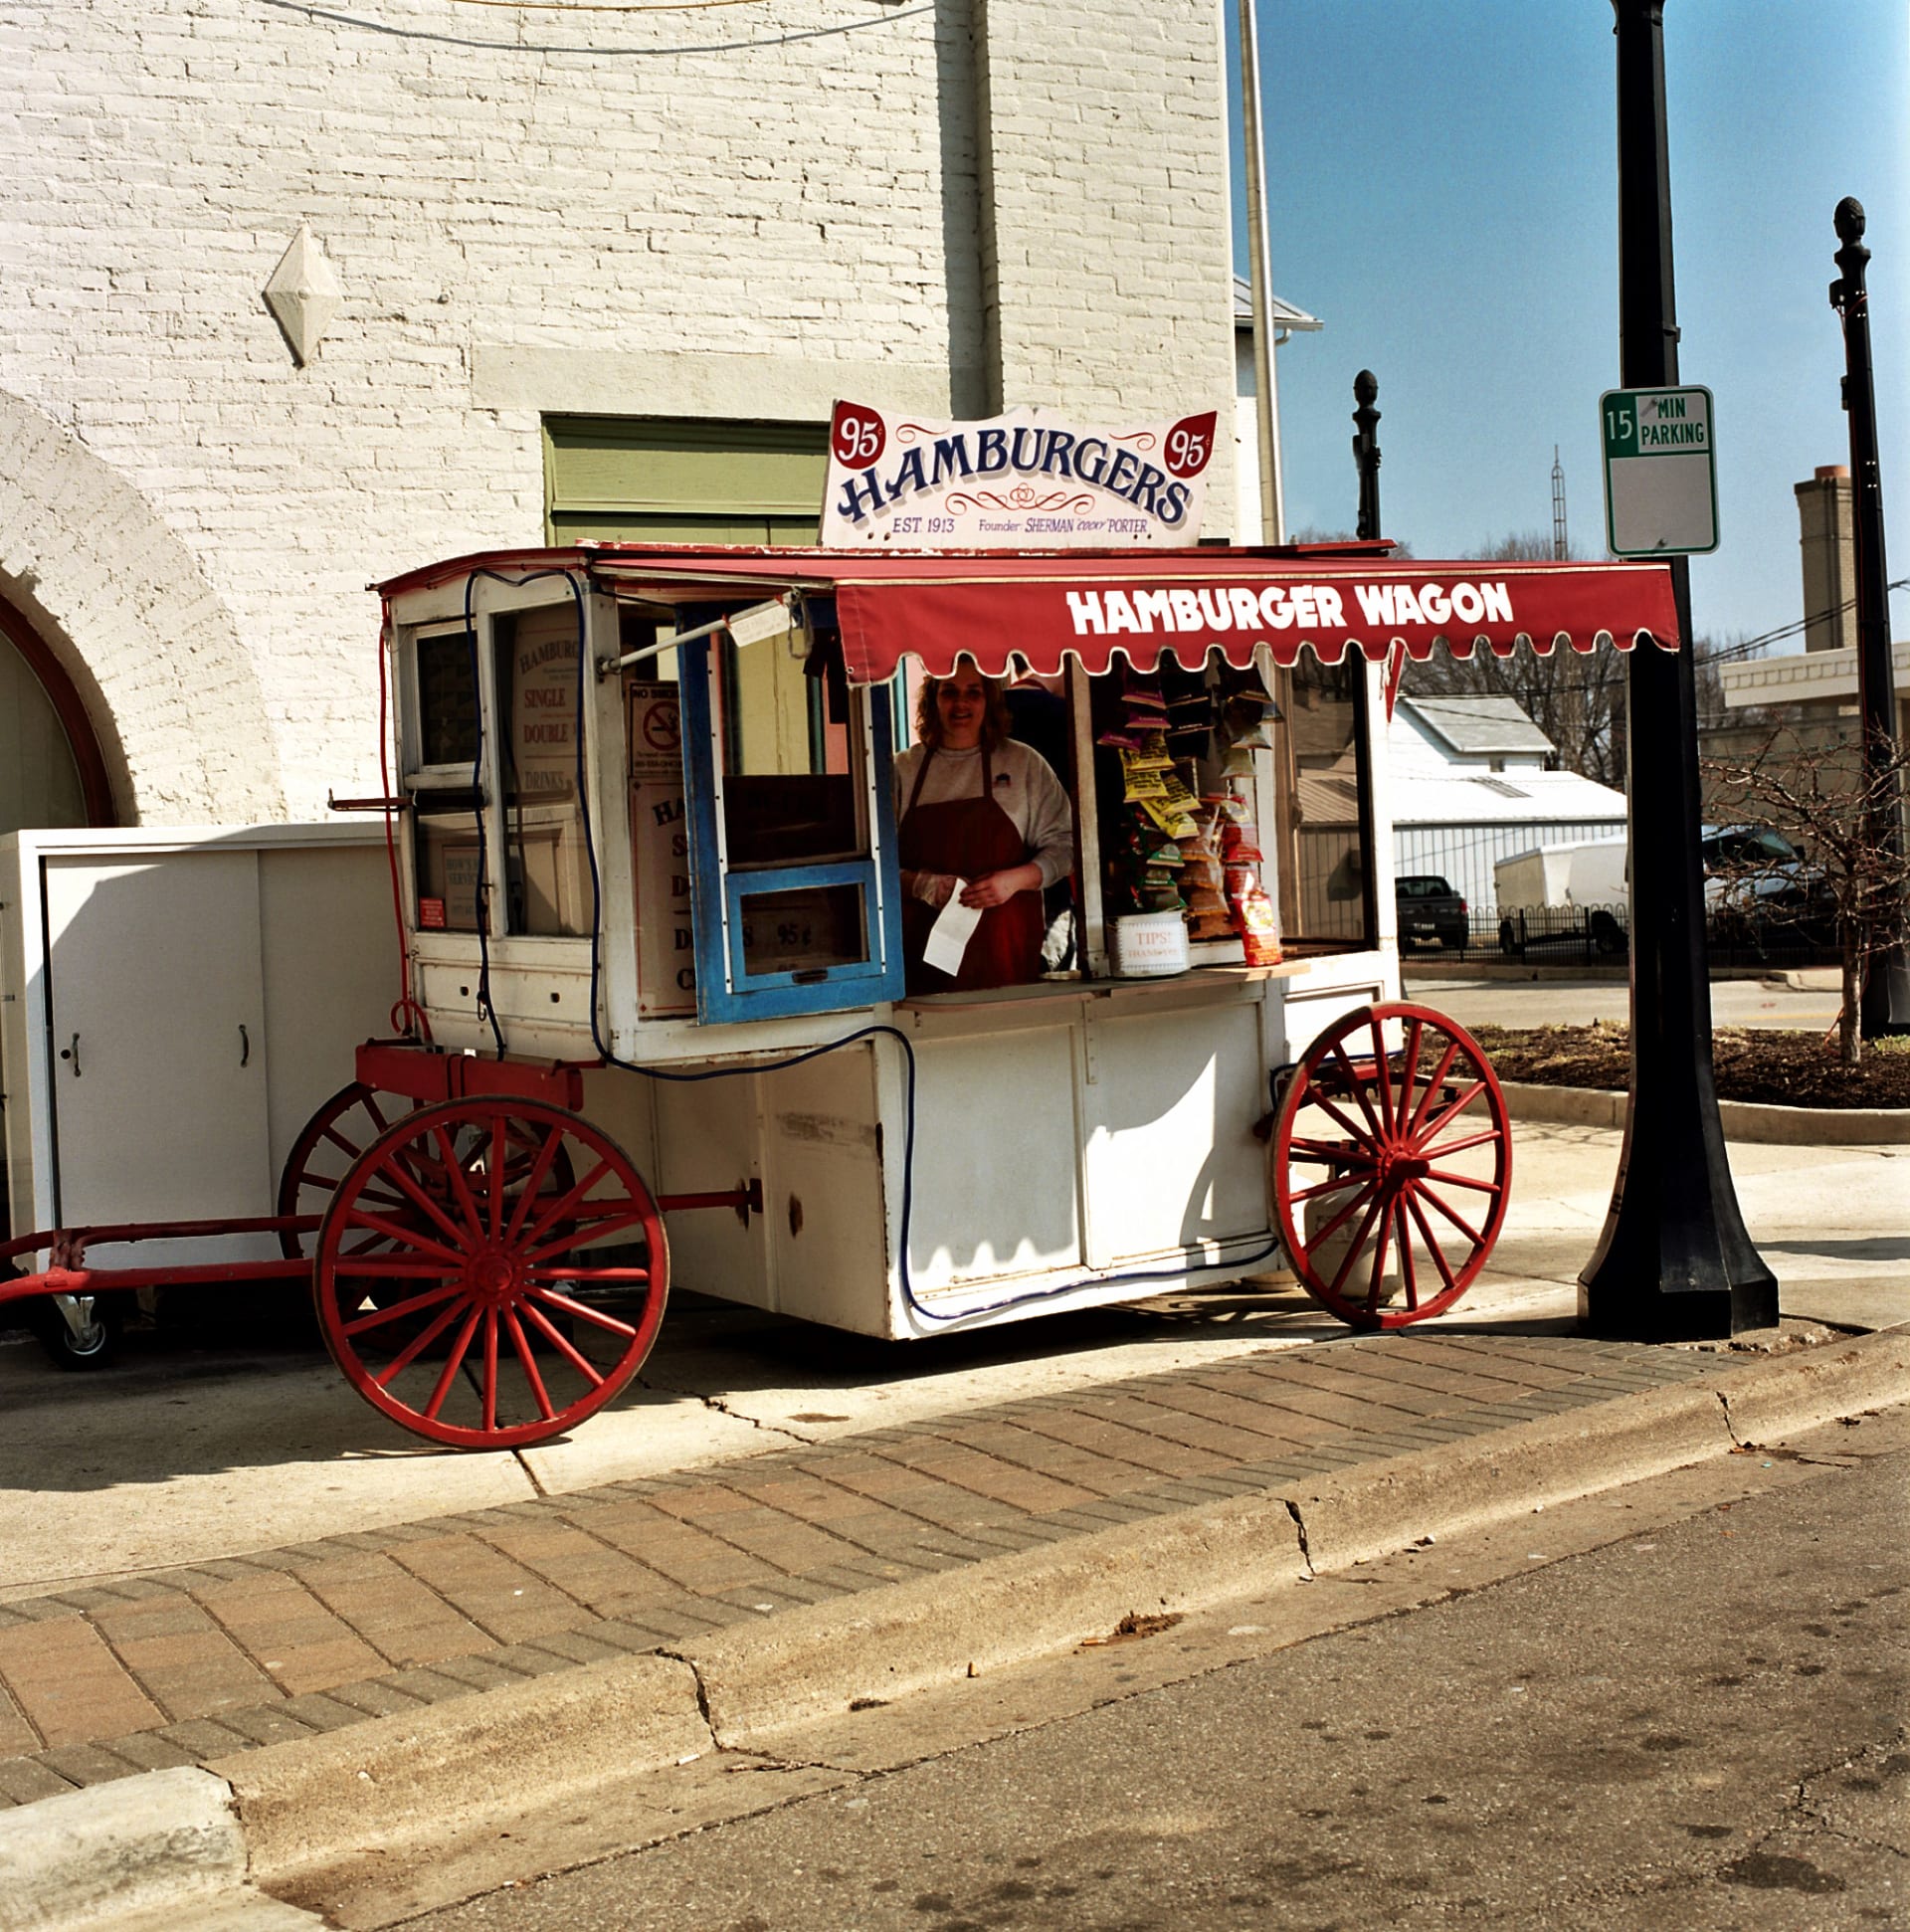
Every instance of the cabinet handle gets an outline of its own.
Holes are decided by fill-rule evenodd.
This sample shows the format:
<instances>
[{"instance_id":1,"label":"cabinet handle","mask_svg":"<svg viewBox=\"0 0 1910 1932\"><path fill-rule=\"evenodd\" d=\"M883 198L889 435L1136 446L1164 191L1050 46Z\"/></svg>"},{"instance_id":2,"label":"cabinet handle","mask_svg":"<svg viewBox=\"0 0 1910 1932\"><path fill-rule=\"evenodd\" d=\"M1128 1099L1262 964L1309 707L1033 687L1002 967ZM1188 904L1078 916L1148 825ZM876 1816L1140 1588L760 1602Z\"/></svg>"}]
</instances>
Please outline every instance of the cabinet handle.
<instances>
[{"instance_id":1,"label":"cabinet handle","mask_svg":"<svg viewBox=\"0 0 1910 1932\"><path fill-rule=\"evenodd\" d=\"M249 1063L250 1045L247 1027L242 1023L238 1029L242 1048L240 1064L243 1069Z\"/></svg>"},{"instance_id":2,"label":"cabinet handle","mask_svg":"<svg viewBox=\"0 0 1910 1932\"><path fill-rule=\"evenodd\" d=\"M71 1063L74 1076L79 1078L83 1071L80 1059L80 1036L76 1032L72 1037L71 1048L61 1051L60 1058Z\"/></svg>"}]
</instances>

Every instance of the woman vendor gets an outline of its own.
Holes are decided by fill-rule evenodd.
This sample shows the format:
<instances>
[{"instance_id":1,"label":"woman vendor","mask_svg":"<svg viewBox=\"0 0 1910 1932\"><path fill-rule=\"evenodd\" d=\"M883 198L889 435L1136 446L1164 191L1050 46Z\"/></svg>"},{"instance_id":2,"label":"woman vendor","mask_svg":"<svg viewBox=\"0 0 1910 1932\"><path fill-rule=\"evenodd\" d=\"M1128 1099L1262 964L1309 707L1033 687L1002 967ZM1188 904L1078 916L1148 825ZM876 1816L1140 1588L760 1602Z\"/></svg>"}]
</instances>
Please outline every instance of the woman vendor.
<instances>
[{"instance_id":1,"label":"woman vendor","mask_svg":"<svg viewBox=\"0 0 1910 1932\"><path fill-rule=\"evenodd\" d=\"M1069 799L1050 767L1035 751L1011 738L1001 682L984 676L972 659L964 655L948 676L926 678L916 708L917 743L895 756L893 771L908 986L913 993L979 989L1027 982L1039 976L1044 932L1043 888L1068 875L1072 862L1072 813ZM961 903L982 912L955 974L926 965L922 956L927 937L959 882Z\"/></svg>"}]
</instances>

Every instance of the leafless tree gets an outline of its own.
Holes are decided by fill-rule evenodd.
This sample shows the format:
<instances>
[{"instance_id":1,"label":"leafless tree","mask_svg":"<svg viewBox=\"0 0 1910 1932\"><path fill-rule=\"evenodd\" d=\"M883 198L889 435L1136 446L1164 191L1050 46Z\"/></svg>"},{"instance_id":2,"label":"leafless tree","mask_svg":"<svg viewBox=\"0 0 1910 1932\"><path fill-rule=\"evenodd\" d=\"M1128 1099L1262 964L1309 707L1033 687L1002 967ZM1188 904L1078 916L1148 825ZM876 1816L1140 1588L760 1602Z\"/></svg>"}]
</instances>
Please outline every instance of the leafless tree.
<instances>
[{"instance_id":1,"label":"leafless tree","mask_svg":"<svg viewBox=\"0 0 1910 1932\"><path fill-rule=\"evenodd\" d=\"M1876 821L1901 812L1910 751L1894 744L1864 772L1850 747L1823 746L1787 729L1773 732L1755 756L1706 762L1715 810L1747 826L1775 828L1802 856L1802 863L1746 841L1738 858L1712 866L1719 915L1793 927L1834 917L1841 974L1840 1059L1845 1065L1859 1064L1861 1050L1858 998L1870 962L1905 943L1905 903L1910 900L1910 862L1900 838L1893 847L1874 838Z\"/></svg>"},{"instance_id":2,"label":"leafless tree","mask_svg":"<svg viewBox=\"0 0 1910 1932\"><path fill-rule=\"evenodd\" d=\"M1624 714L1625 685L1623 665L1609 653L1558 652L1549 657L1523 651L1505 660L1482 650L1466 661L1440 654L1407 669L1403 686L1410 695L1511 695L1552 742L1563 767L1621 790L1624 784ZM1480 560L1549 561L1554 556L1551 536L1517 532L1480 551Z\"/></svg>"}]
</instances>

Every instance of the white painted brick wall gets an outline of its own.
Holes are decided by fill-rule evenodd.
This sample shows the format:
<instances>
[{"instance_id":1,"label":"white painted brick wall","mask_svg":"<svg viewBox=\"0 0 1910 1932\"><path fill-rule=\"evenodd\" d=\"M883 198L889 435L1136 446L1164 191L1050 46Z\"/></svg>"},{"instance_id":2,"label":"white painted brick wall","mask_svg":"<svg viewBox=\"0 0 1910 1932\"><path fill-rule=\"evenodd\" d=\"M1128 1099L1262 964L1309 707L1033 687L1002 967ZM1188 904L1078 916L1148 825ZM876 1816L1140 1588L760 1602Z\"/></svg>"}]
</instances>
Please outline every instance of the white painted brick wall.
<instances>
[{"instance_id":1,"label":"white painted brick wall","mask_svg":"<svg viewBox=\"0 0 1910 1932\"><path fill-rule=\"evenodd\" d=\"M0 494L0 587L49 628L125 759L128 801L147 820L305 815L375 783L375 607L365 583L444 553L538 540L544 511L539 410L695 411L643 369L888 364L901 388L942 370L960 414L983 405L984 280L994 289L1006 398L1151 412L1231 394L1226 156L1219 15L1211 0L1089 0L1057 35L1053 9L1024 0L801 0L686 14L520 11L434 0L374 0L324 13L284 0L8 0L0 35L0 457L18 487ZM345 302L309 367L297 368L263 301L263 288L300 220L308 221L340 277ZM982 234L972 15L985 24L995 264ZM540 351L535 394L487 407L473 371L498 351ZM812 367L804 383L757 378L762 415L820 389Z\"/></svg>"}]
</instances>

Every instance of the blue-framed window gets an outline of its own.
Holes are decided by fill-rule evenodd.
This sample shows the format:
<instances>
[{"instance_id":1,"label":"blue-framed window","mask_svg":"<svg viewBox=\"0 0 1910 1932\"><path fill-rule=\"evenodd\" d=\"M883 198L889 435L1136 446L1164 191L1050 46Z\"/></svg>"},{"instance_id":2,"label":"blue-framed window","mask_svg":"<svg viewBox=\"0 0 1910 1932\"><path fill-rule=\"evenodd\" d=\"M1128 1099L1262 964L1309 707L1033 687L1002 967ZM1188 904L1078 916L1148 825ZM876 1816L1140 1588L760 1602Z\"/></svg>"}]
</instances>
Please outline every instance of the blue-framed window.
<instances>
[{"instance_id":1,"label":"blue-framed window","mask_svg":"<svg viewBox=\"0 0 1910 1932\"><path fill-rule=\"evenodd\" d=\"M682 647L679 666L698 1018L707 1023L862 1008L901 997L904 985L890 775L892 735L886 692L855 692L817 674L823 661L799 654L796 640L783 636L740 648L720 634ZM677 628L691 631L719 613L682 610ZM826 651L827 633L817 632L809 650Z\"/></svg>"}]
</instances>

